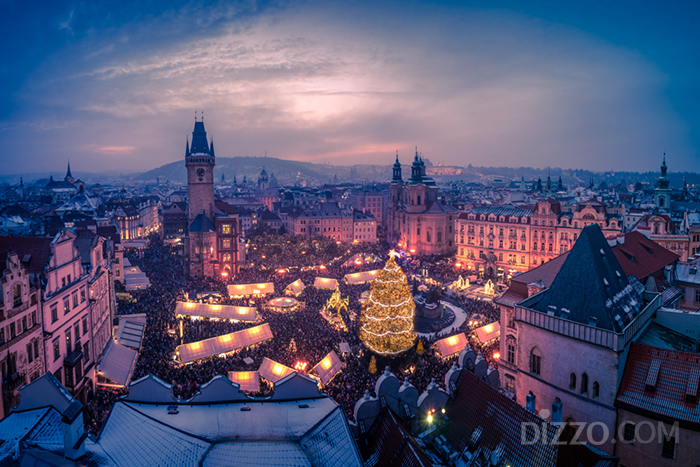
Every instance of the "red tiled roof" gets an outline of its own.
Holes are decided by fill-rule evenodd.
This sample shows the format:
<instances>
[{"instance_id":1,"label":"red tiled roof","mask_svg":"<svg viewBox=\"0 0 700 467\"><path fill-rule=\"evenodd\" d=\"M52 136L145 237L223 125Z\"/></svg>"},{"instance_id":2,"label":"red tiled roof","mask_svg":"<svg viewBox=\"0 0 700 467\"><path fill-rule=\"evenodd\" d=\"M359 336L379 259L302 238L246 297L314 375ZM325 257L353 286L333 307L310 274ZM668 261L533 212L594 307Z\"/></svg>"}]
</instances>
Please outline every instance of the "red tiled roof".
<instances>
[{"instance_id":1,"label":"red tiled roof","mask_svg":"<svg viewBox=\"0 0 700 467\"><path fill-rule=\"evenodd\" d=\"M698 388L700 372L700 354L683 352L633 343L631 347L615 405L628 410L638 411L667 420L679 420L693 426L695 430L700 429L700 408L698 404ZM696 396L688 398L687 394Z\"/></svg>"},{"instance_id":2,"label":"red tiled roof","mask_svg":"<svg viewBox=\"0 0 700 467\"><path fill-rule=\"evenodd\" d=\"M10 250L16 252L20 261L27 267L30 274L39 274L43 272L51 253L50 245L53 238L47 237L0 237L0 238L0 272L6 268L5 261ZM23 260L26 255L31 255L28 265L24 264Z\"/></svg>"},{"instance_id":3,"label":"red tiled roof","mask_svg":"<svg viewBox=\"0 0 700 467\"><path fill-rule=\"evenodd\" d=\"M666 249L657 243L649 239L639 232L629 232L624 237L624 243L613 246L613 251L626 276L632 275L642 282L648 277L664 269L666 265L672 264L679 259L678 255Z\"/></svg>"},{"instance_id":4,"label":"red tiled roof","mask_svg":"<svg viewBox=\"0 0 700 467\"><path fill-rule=\"evenodd\" d=\"M518 275L512 278L512 281L520 282L526 285L540 280L544 283L546 287L550 287L555 278L562 266L568 256L569 252L566 252L539 266L524 273Z\"/></svg>"}]
</instances>

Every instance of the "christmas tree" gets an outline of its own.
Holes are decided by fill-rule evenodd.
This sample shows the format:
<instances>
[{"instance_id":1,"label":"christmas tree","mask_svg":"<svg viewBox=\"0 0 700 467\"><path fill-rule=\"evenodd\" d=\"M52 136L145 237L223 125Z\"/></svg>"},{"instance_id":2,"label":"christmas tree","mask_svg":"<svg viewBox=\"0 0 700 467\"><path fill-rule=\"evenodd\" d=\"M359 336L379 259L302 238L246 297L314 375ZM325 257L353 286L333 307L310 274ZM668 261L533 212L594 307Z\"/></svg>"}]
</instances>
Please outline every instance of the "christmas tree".
<instances>
[{"instance_id":1,"label":"christmas tree","mask_svg":"<svg viewBox=\"0 0 700 467\"><path fill-rule=\"evenodd\" d=\"M419 355L420 354L424 353L424 347L421 340L419 340L417 346L416 351Z\"/></svg>"},{"instance_id":2,"label":"christmas tree","mask_svg":"<svg viewBox=\"0 0 700 467\"><path fill-rule=\"evenodd\" d=\"M415 341L415 334L413 324L415 309L415 304L405 275L401 269L396 263L392 254L383 269L372 283L369 296L363 307L360 322L360 338L371 351L383 355L396 355L409 349Z\"/></svg>"},{"instance_id":3,"label":"christmas tree","mask_svg":"<svg viewBox=\"0 0 700 467\"><path fill-rule=\"evenodd\" d=\"M374 374L377 372L376 360L374 356L372 356L370 362L368 369L369 373Z\"/></svg>"}]
</instances>

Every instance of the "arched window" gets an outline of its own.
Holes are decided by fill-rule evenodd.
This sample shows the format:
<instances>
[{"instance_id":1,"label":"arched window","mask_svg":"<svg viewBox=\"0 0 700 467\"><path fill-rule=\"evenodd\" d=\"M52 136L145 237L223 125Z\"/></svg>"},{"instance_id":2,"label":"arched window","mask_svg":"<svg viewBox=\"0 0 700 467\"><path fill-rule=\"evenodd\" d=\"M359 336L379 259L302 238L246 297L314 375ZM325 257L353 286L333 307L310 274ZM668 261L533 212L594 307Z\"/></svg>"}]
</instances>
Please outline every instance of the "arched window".
<instances>
[{"instance_id":1,"label":"arched window","mask_svg":"<svg viewBox=\"0 0 700 467\"><path fill-rule=\"evenodd\" d=\"M428 230L426 232L426 240L429 244L431 241L431 236L432 238L431 232L432 231Z\"/></svg>"},{"instance_id":2,"label":"arched window","mask_svg":"<svg viewBox=\"0 0 700 467\"><path fill-rule=\"evenodd\" d=\"M570 376L570 382L569 387L571 390L575 390L577 385L576 382L576 375L575 373L571 373Z\"/></svg>"},{"instance_id":3,"label":"arched window","mask_svg":"<svg viewBox=\"0 0 700 467\"><path fill-rule=\"evenodd\" d=\"M417 197L417 204L420 205L421 203L421 197L419 194Z\"/></svg>"},{"instance_id":4,"label":"arched window","mask_svg":"<svg viewBox=\"0 0 700 467\"><path fill-rule=\"evenodd\" d=\"M582 373L581 384L581 394L585 394L588 393L588 377L586 373L584 373L583 375Z\"/></svg>"},{"instance_id":5,"label":"arched window","mask_svg":"<svg viewBox=\"0 0 700 467\"><path fill-rule=\"evenodd\" d=\"M437 233L437 243L441 243L442 241L442 233L443 232L439 231Z\"/></svg>"},{"instance_id":6,"label":"arched window","mask_svg":"<svg viewBox=\"0 0 700 467\"><path fill-rule=\"evenodd\" d=\"M530 354L530 372L541 376L541 361L542 359L540 351L537 347L533 347Z\"/></svg>"},{"instance_id":7,"label":"arched window","mask_svg":"<svg viewBox=\"0 0 700 467\"><path fill-rule=\"evenodd\" d=\"M593 395L592 393L593 398L598 398L599 396L599 383L596 381L595 380L592 387Z\"/></svg>"}]
</instances>

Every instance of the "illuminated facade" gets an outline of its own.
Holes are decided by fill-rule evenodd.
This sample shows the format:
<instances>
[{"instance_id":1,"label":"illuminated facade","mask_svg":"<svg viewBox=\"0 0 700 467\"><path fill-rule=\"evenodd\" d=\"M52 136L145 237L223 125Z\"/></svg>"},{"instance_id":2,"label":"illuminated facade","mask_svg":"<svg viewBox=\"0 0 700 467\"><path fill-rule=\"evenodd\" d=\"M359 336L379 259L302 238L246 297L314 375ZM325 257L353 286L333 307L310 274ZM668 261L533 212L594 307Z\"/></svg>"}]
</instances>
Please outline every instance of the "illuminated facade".
<instances>
[{"instance_id":1,"label":"illuminated facade","mask_svg":"<svg viewBox=\"0 0 700 467\"><path fill-rule=\"evenodd\" d=\"M389 207L387 217L388 239L397 242L400 248L412 254L420 255L447 254L454 251L454 222L457 217L456 210L442 200L438 199L438 190L434 180L426 175L424 162L416 152L411 169L411 177L407 182L402 181L401 166L397 155L390 186Z\"/></svg>"},{"instance_id":2,"label":"illuminated facade","mask_svg":"<svg viewBox=\"0 0 700 467\"><path fill-rule=\"evenodd\" d=\"M614 216L608 215L603 204L593 199L574 206L566 212L557 200L540 201L534 208L525 208L508 205L478 207L461 214L457 220L455 230L455 242L457 246L457 261L464 267L488 277L501 279L510 277L514 272L524 272L551 260L557 256L570 250L583 228L594 223L599 225L605 237L621 233L621 222Z\"/></svg>"}]
</instances>

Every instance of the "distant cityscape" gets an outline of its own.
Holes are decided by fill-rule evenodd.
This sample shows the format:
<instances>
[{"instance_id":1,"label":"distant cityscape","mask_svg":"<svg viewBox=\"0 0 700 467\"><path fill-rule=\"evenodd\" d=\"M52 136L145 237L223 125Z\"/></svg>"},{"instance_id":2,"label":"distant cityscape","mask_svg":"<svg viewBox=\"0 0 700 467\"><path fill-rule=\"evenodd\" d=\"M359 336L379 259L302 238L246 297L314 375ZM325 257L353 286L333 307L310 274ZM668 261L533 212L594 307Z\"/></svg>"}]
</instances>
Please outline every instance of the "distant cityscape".
<instances>
[{"instance_id":1,"label":"distant cityscape","mask_svg":"<svg viewBox=\"0 0 700 467\"><path fill-rule=\"evenodd\" d=\"M202 118L196 120L178 161L142 174L79 177L67 160L65 175L27 179L5 175L0 191L0 265L3 272L0 311L0 362L3 374L0 413L0 459L7 465L216 465L282 465L636 466L695 465L700 457L700 274L700 179L696 173L672 173L673 155L659 154L658 173L594 173L580 170L435 166L416 149L412 154L391 154L372 166L328 166L269 158L219 158Z\"/></svg>"}]
</instances>

